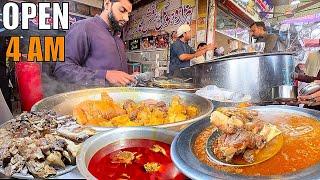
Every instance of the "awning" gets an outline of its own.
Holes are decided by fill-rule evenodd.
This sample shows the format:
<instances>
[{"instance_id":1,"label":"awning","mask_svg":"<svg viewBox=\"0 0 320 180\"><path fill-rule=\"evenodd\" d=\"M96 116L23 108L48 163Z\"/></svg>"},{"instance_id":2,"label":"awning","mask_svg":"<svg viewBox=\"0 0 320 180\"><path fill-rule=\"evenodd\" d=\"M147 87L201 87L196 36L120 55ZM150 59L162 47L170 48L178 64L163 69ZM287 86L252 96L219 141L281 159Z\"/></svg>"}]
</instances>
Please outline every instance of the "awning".
<instances>
[{"instance_id":1,"label":"awning","mask_svg":"<svg viewBox=\"0 0 320 180\"><path fill-rule=\"evenodd\" d=\"M301 17L296 18L292 18L284 20L280 23L284 24L290 24L305 23L311 23L320 22L320 13L315 13L317 14L313 14Z\"/></svg>"}]
</instances>

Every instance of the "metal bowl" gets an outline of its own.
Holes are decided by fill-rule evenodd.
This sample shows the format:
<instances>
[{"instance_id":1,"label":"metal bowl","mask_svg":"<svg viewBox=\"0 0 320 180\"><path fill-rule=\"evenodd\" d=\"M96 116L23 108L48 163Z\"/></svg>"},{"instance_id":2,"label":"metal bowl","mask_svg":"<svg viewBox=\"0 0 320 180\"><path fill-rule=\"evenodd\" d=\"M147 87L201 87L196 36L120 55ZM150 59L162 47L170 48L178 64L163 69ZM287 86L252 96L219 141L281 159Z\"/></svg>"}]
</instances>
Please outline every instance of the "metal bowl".
<instances>
[{"instance_id":1,"label":"metal bowl","mask_svg":"<svg viewBox=\"0 0 320 180\"><path fill-rule=\"evenodd\" d=\"M199 108L200 112L198 116L192 119L184 121L174 123L159 125L154 127L167 128L172 130L179 131L191 123L199 120L205 117L209 116L213 109L212 103L208 100L202 97L189 93L178 91L161 89L157 88L146 88L134 87L126 88L117 87L113 88L105 88L89 89L76 91L55 95L44 99L38 102L30 109L35 111L45 109L51 109L62 115L72 115L73 108L78 104L86 100L97 100L101 99L101 92L106 92L117 102L121 103L127 99L131 99L135 101L141 101L147 99L152 99L164 101L168 105L171 101L173 96L179 95L186 104L191 105L195 105ZM111 127L96 127L92 127L97 131L104 131L109 130L114 128Z\"/></svg>"},{"instance_id":2,"label":"metal bowl","mask_svg":"<svg viewBox=\"0 0 320 180\"><path fill-rule=\"evenodd\" d=\"M280 85L282 86L277 86L272 88L272 96L273 100L282 102L295 101L297 100L298 92L298 88L297 86L285 85Z\"/></svg>"},{"instance_id":3,"label":"metal bowl","mask_svg":"<svg viewBox=\"0 0 320 180\"><path fill-rule=\"evenodd\" d=\"M80 153L77 157L77 166L81 174L87 179L97 179L89 172L88 168L89 162L96 152L110 144L123 140L132 139L145 139L154 140L166 143L171 144L177 132L172 131L163 129L147 127L132 127L130 128L120 128L98 134L92 137L85 141L81 148Z\"/></svg>"},{"instance_id":4,"label":"metal bowl","mask_svg":"<svg viewBox=\"0 0 320 180\"><path fill-rule=\"evenodd\" d=\"M210 179L295 179L299 178L304 179L320 179L320 164L315 165L301 171L297 171L296 173L282 175L280 176L248 176L228 173L223 171L220 171L210 167L204 163L200 162L193 152L193 148L196 138L204 129L210 125L210 119L206 118L195 123L186 128L176 136L171 146L171 157L176 167L184 174L190 178L193 179L209 180ZM320 112L318 111L306 109L290 106L263 106L259 107L252 107L250 108L258 111L271 118L272 114L283 113L301 115L314 118L320 121Z\"/></svg>"}]
</instances>

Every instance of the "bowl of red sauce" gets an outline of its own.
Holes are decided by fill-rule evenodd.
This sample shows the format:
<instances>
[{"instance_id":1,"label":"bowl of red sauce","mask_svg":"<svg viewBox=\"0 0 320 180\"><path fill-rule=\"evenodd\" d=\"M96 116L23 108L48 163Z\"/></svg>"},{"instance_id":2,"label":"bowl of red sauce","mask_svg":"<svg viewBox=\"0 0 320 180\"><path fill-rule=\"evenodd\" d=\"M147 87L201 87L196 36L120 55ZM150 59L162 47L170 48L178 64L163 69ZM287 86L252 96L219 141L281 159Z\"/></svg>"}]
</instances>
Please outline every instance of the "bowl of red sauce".
<instances>
[{"instance_id":1,"label":"bowl of red sauce","mask_svg":"<svg viewBox=\"0 0 320 180\"><path fill-rule=\"evenodd\" d=\"M169 179L176 180L186 179L186 177L176 168L171 159L170 154L170 146L177 132L158 128L140 127L131 127L129 128L120 128L98 134L85 141L77 158L77 166L81 174L87 179L136 179L143 180L152 179L165 180Z\"/></svg>"}]
</instances>

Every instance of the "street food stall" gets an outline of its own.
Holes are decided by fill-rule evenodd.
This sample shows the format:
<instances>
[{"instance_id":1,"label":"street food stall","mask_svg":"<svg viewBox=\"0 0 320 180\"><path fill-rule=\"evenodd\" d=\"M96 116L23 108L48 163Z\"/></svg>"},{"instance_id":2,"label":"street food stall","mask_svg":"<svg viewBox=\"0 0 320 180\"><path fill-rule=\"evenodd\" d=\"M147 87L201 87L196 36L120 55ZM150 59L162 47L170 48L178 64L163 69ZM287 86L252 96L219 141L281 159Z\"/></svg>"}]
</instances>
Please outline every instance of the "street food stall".
<instances>
[{"instance_id":1,"label":"street food stall","mask_svg":"<svg viewBox=\"0 0 320 180\"><path fill-rule=\"evenodd\" d=\"M320 61L309 60L319 56L319 20L317 16L306 16L309 24L313 20L315 24L295 25L295 29L308 28L308 32L297 32L285 24L298 20L294 18L278 21L273 16L284 13L279 6L293 7L289 2L284 5L277 1L265 0L236 1L232 0L174 0L122 1L113 2L98 0L88 2L80 0L70 0L70 30L62 33L67 39L65 60L60 62L31 62L23 51L22 62L12 61L4 51L0 59L5 58L4 66L14 67L13 97L8 99L19 100L21 108L14 107L11 113L1 88L0 135L0 178L35 179L172 179L176 180L191 179L201 180L218 179L320 179L320 111L315 109L320 103L320 80ZM181 58L188 65L179 68L180 76L170 75L170 62L177 53L177 41L181 43L180 50L185 52L188 47L189 58ZM120 13L131 18L124 28L125 20L117 25L117 20L108 9L120 5ZM284 49L265 52L271 39L287 43ZM302 61L300 52L311 50L318 50L308 58L305 69L296 65ZM303 75L310 83L297 88L297 81ZM0 33L10 36L10 30L3 28L0 17ZM188 64L189 60L200 57L206 60L200 63ZM26 30L16 30L15 34L23 33L23 37L30 36ZM207 43L203 48L193 51L200 43ZM105 69L93 69L106 61L110 61L102 65ZM303 2L298 8L306 7L311 2ZM80 57L79 61L69 61L76 57ZM47 30L41 33L59 33ZM35 17L30 23L39 22ZM58 76L56 71L61 70L66 67ZM318 3L312 1L311 7Z\"/></svg>"}]
</instances>

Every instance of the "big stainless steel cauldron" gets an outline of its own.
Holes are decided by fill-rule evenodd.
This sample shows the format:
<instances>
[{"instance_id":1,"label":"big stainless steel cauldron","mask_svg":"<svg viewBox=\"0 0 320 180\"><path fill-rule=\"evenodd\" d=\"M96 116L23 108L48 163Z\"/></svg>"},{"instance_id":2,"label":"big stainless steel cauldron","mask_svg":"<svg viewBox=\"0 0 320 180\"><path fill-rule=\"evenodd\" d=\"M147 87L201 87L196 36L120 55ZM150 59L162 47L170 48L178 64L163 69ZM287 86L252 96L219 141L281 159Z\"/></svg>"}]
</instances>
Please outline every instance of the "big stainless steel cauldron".
<instances>
[{"instance_id":1,"label":"big stainless steel cauldron","mask_svg":"<svg viewBox=\"0 0 320 180\"><path fill-rule=\"evenodd\" d=\"M240 91L251 96L251 100L253 103L270 102L272 101L272 87L283 85L292 85L293 83L291 76L294 71L294 61L291 53L272 53L274 54L253 55L228 58L220 58L210 62L200 64L193 66L193 79L195 84L201 87L208 85L216 85L216 86L234 91Z\"/></svg>"}]
</instances>

